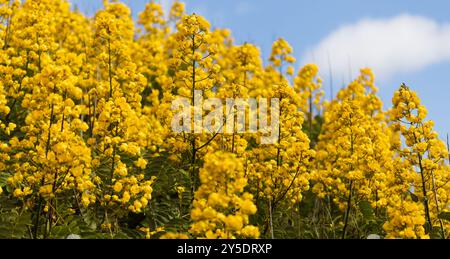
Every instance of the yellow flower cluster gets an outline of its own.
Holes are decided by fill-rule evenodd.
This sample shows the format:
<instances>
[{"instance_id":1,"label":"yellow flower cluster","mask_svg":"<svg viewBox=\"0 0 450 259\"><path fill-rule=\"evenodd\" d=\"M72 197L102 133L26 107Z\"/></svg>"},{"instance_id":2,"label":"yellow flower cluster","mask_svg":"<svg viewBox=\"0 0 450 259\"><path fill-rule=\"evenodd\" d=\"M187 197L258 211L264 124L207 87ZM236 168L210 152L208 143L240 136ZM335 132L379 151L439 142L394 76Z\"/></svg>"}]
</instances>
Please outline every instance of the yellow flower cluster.
<instances>
[{"instance_id":1,"label":"yellow flower cluster","mask_svg":"<svg viewBox=\"0 0 450 259\"><path fill-rule=\"evenodd\" d=\"M388 130L384 119L384 114L381 109L381 102L375 94L376 90L371 71L367 69L362 69L360 77L338 93L338 97L326 106L324 116L325 120L317 147L317 169L313 173L312 178L314 182L313 192L321 198L327 198L332 200L344 214L344 223L343 236L345 236L351 211L361 202L369 202L374 209L386 206L383 191L386 185L386 172L391 172L393 154L390 149L390 137L383 133Z\"/></svg>"},{"instance_id":2,"label":"yellow flower cluster","mask_svg":"<svg viewBox=\"0 0 450 259\"><path fill-rule=\"evenodd\" d=\"M420 238L425 239L429 238L429 235L426 235L424 226L425 220L422 204L411 201L400 199L397 195L397 200L392 200L392 204L387 207L387 212L389 216L389 220L383 225L383 229L385 230L387 234L386 238L400 238L413 239Z\"/></svg>"},{"instance_id":3,"label":"yellow flower cluster","mask_svg":"<svg viewBox=\"0 0 450 259\"><path fill-rule=\"evenodd\" d=\"M250 164L250 178L252 186L259 195L267 198L270 202L276 204L282 200L286 200L296 203L302 201L302 192L309 189L308 175L310 162L315 153L309 146L310 141L307 136L302 130L302 126L304 119L304 113L300 111L300 95L289 83L282 69L282 61L293 62L293 59L289 56L293 50L284 40L280 39L274 43L273 47L271 60L273 63L267 70L264 76L270 87L265 86L265 89L260 92L265 98L277 98L280 100L279 109L279 124L277 138L274 145L262 146L255 148L249 156L252 162ZM278 59L280 63L276 62Z\"/></svg>"},{"instance_id":4,"label":"yellow flower cluster","mask_svg":"<svg viewBox=\"0 0 450 259\"><path fill-rule=\"evenodd\" d=\"M318 75L319 69L317 65L313 64L307 64L298 72L298 76L294 80L296 91L301 94L301 106L302 110L307 111L312 114L312 110L315 105L319 109L318 113L320 112L320 108L321 100L324 94L323 90L321 90L322 86L321 87L322 79Z\"/></svg>"},{"instance_id":5,"label":"yellow flower cluster","mask_svg":"<svg viewBox=\"0 0 450 259\"><path fill-rule=\"evenodd\" d=\"M118 210L140 212L145 208L151 198L153 179L142 174L148 163L144 157L157 140L148 138L152 119L142 114L141 93L147 85L147 79L138 72L137 66L132 60L134 48L134 29L130 10L125 5L117 3L105 3L105 9L97 13L92 23L80 13L71 11L69 3L65 1L31 0L22 4L18 1L8 1L1 6L6 26L1 28L2 41L0 72L2 76L0 84L0 111L2 115L0 127L5 134L10 136L2 145L2 171L8 174L8 191L11 196L24 202L29 209L34 209L35 236L46 236L57 221L58 205L63 200L78 210L93 206L99 206L98 211ZM124 184L123 190L118 191L117 183ZM39 230L44 221L47 228Z\"/></svg>"},{"instance_id":6,"label":"yellow flower cluster","mask_svg":"<svg viewBox=\"0 0 450 259\"><path fill-rule=\"evenodd\" d=\"M190 231L195 237L214 238L259 238L259 231L257 227L249 224L249 217L257 212L257 208L253 202L253 195L243 191L247 184L242 160L237 158L233 154L222 152L218 152L206 155L204 165L200 170L199 176L201 184L196 192L191 213L191 217L194 223L191 226Z\"/></svg>"},{"instance_id":7,"label":"yellow flower cluster","mask_svg":"<svg viewBox=\"0 0 450 259\"><path fill-rule=\"evenodd\" d=\"M434 122L425 120L427 112L426 108L421 104L420 100L415 92L405 85L402 85L399 90L395 92L393 99L393 107L391 111L391 118L394 122L392 126L401 136L405 147L402 149L400 144L398 150L400 157L403 161L405 169L410 174L409 179L409 188L413 187L413 193L420 204L415 207L420 209L424 219L425 233L429 233L435 228L439 229L441 238L446 238L447 234L446 230L449 225L440 218L440 214L444 212L448 212L450 203L449 197L450 185L449 167L445 162L449 154L444 142L438 139L438 134L433 130ZM404 210L399 210L397 214L403 214ZM423 237L422 230L418 236Z\"/></svg>"}]
</instances>

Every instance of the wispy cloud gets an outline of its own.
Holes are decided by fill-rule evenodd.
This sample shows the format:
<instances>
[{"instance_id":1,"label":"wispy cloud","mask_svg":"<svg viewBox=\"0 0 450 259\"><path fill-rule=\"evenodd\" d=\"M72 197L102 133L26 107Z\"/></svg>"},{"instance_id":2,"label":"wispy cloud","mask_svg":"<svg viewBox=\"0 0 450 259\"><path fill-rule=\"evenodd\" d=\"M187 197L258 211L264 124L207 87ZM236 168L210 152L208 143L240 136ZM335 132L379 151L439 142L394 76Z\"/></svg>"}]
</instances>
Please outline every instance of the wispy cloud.
<instances>
[{"instance_id":1,"label":"wispy cloud","mask_svg":"<svg viewBox=\"0 0 450 259\"><path fill-rule=\"evenodd\" d=\"M441 24L429 18L404 14L388 19L364 19L354 24L342 26L323 39L302 58L303 62L310 62L314 61L324 68L328 68L329 62L331 64L333 75L341 77L349 74L349 69L354 76L359 68L368 66L374 69L379 79L386 80L398 73L409 73L418 71L430 65L450 60L450 24ZM328 73L328 69L324 69L324 74Z\"/></svg>"}]
</instances>

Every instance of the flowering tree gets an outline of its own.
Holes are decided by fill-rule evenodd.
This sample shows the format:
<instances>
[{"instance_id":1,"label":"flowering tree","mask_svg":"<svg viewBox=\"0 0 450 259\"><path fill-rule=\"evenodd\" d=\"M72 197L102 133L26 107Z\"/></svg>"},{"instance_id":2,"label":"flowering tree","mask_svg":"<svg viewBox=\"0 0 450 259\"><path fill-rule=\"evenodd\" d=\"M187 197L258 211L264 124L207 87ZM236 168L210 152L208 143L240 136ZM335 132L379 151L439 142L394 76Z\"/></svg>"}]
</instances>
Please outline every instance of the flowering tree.
<instances>
[{"instance_id":1,"label":"flowering tree","mask_svg":"<svg viewBox=\"0 0 450 259\"><path fill-rule=\"evenodd\" d=\"M426 110L416 93L404 85L394 93L393 108L386 112L378 95L373 72L367 68L329 102L324 102L319 66L307 63L294 75L295 60L292 46L282 38L275 41L266 64L257 46L249 43L235 44L231 30L212 27L205 18L197 14L186 14L184 3L175 1L167 14L158 2L150 1L134 22L129 8L118 1L103 1L105 6L90 18L75 10L64 0L0 0L0 238L65 238L74 234L86 238L365 238L370 234L377 234L385 238L449 238L449 151L434 130L434 122L426 120Z\"/></svg>"}]
</instances>

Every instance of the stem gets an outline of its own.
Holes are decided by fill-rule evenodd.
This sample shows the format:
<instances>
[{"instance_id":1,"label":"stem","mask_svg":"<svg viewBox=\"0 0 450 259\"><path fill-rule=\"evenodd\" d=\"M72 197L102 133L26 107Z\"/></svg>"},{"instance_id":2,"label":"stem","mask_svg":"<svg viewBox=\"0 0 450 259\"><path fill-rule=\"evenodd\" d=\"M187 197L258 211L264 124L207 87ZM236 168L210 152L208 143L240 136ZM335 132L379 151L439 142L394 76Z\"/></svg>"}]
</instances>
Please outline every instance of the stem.
<instances>
[{"instance_id":1,"label":"stem","mask_svg":"<svg viewBox=\"0 0 450 259\"><path fill-rule=\"evenodd\" d=\"M273 222L273 211L272 202L270 198L269 201L269 219L270 231L271 239L274 239Z\"/></svg>"},{"instance_id":2,"label":"stem","mask_svg":"<svg viewBox=\"0 0 450 259\"><path fill-rule=\"evenodd\" d=\"M61 132L65 131L64 130L64 122L65 118L64 109L63 111L61 123ZM65 91L64 94L64 101L67 97L67 91ZM55 180L56 182L56 177Z\"/></svg>"},{"instance_id":3,"label":"stem","mask_svg":"<svg viewBox=\"0 0 450 259\"><path fill-rule=\"evenodd\" d=\"M110 183L112 184L113 179L114 177L115 163L116 147L114 144L113 148L112 159L111 168ZM115 130L115 134L116 132L115 136L119 135L118 134L118 125L117 123Z\"/></svg>"},{"instance_id":4,"label":"stem","mask_svg":"<svg viewBox=\"0 0 450 259\"><path fill-rule=\"evenodd\" d=\"M41 215L42 204L43 200L42 197L39 197L38 207L37 209L37 213L34 225L34 239L37 239L39 227L40 213ZM44 177L41 181L41 185L43 185L44 181Z\"/></svg>"},{"instance_id":5,"label":"stem","mask_svg":"<svg viewBox=\"0 0 450 259\"><path fill-rule=\"evenodd\" d=\"M281 141L282 125L281 120L278 127L278 132L277 149L277 159L276 157L277 165L277 170L281 165L282 161L281 160L281 150L280 145ZM279 110L279 115L278 113L279 118L281 118L282 112L282 108L280 104ZM280 102L281 104L282 99L281 92L280 95Z\"/></svg>"},{"instance_id":6,"label":"stem","mask_svg":"<svg viewBox=\"0 0 450 259\"><path fill-rule=\"evenodd\" d=\"M46 158L50 149L51 132L51 127L53 122L54 108L54 104L51 105L50 121L48 129L48 135L46 145Z\"/></svg>"},{"instance_id":7,"label":"stem","mask_svg":"<svg viewBox=\"0 0 450 259\"><path fill-rule=\"evenodd\" d=\"M346 212L344 218L344 224L342 236L342 240L346 238L346 233L351 210L352 202L353 184L353 180L351 180L349 186L349 193L347 201L347 207ZM352 126L353 125L352 121L353 117L351 113L350 115L350 127L351 133L350 138L351 136L351 155L353 155L354 151L354 142ZM354 170L353 164L352 163L351 170Z\"/></svg>"},{"instance_id":8,"label":"stem","mask_svg":"<svg viewBox=\"0 0 450 259\"><path fill-rule=\"evenodd\" d=\"M237 129L236 130L237 117L236 119L237 114L234 104L232 108L233 112L233 125L232 140L231 153L234 153L235 145L235 133ZM236 97L234 93L233 95L233 99L234 101Z\"/></svg>"},{"instance_id":9,"label":"stem","mask_svg":"<svg viewBox=\"0 0 450 259\"><path fill-rule=\"evenodd\" d=\"M93 110L93 114L91 122L91 139L93 136L93 130L95 126L95 121L97 113L97 96L94 97Z\"/></svg>"},{"instance_id":10,"label":"stem","mask_svg":"<svg viewBox=\"0 0 450 259\"><path fill-rule=\"evenodd\" d=\"M111 52L111 41L109 37L108 39L108 63L109 83L110 87L109 96L111 98L113 94L112 77L112 69Z\"/></svg>"},{"instance_id":11,"label":"stem","mask_svg":"<svg viewBox=\"0 0 450 259\"><path fill-rule=\"evenodd\" d=\"M92 137L92 121L91 104L91 96L89 93L88 98L88 115L87 119L89 123L89 129L90 137Z\"/></svg>"},{"instance_id":12,"label":"stem","mask_svg":"<svg viewBox=\"0 0 450 259\"><path fill-rule=\"evenodd\" d=\"M438 216L440 213L439 202L437 194L437 190L435 182L435 179L433 171L431 171L432 180L434 199L436 204L436 208L437 214ZM438 217L439 222L440 226L441 236L442 234L442 239L445 239L446 235L445 236L445 231L444 226L442 221L443 220Z\"/></svg>"},{"instance_id":13,"label":"stem","mask_svg":"<svg viewBox=\"0 0 450 259\"><path fill-rule=\"evenodd\" d=\"M235 143L235 136L234 129L235 131L235 126L233 126L232 141L231 153L234 153ZM232 116L234 117L234 115ZM234 118L232 119L234 120Z\"/></svg>"},{"instance_id":14,"label":"stem","mask_svg":"<svg viewBox=\"0 0 450 259\"><path fill-rule=\"evenodd\" d=\"M41 211L42 207L43 199L40 195L39 198L37 213L36 218L34 225L34 239L36 239L38 235L39 229L39 224ZM53 103L51 106L51 111L49 121L48 133L46 145L46 158L48 155L50 148L51 132L51 128L53 123L54 105ZM41 186L43 186L45 182L45 175L44 175L41 180ZM43 235L46 236L46 234Z\"/></svg>"},{"instance_id":15,"label":"stem","mask_svg":"<svg viewBox=\"0 0 450 259\"><path fill-rule=\"evenodd\" d=\"M53 205L54 199L51 199L49 202L49 210L47 222L48 226L48 233L46 230L44 233L44 239L46 239L50 233L52 228L53 207ZM57 175L57 170L55 170L54 177L54 181L52 187L52 193L55 193L57 188L56 189ZM55 212L56 210L56 200L54 204Z\"/></svg>"},{"instance_id":16,"label":"stem","mask_svg":"<svg viewBox=\"0 0 450 259\"><path fill-rule=\"evenodd\" d=\"M300 210L301 212L300 208L301 210L300 202L297 206L297 237L298 239L302 239L301 228L301 215Z\"/></svg>"},{"instance_id":17,"label":"stem","mask_svg":"<svg viewBox=\"0 0 450 259\"><path fill-rule=\"evenodd\" d=\"M274 210L276 206L280 201L282 201L289 191L293 185L298 176L298 175L300 171L301 163L301 159L299 162L299 165L297 166L295 174L288 187L284 191L281 196L280 196L276 199L274 199L273 206Z\"/></svg>"},{"instance_id":18,"label":"stem","mask_svg":"<svg viewBox=\"0 0 450 259\"><path fill-rule=\"evenodd\" d=\"M191 175L190 173L191 181L191 197L193 200L196 187L195 189L195 171L196 155L197 151L196 147L195 130L195 115L194 118L194 133L191 140L191 150L192 154L191 161ZM195 98L196 76L196 62L194 59L192 62L192 75L191 80L192 86L191 90L192 100L191 98L192 107L195 107ZM192 54L194 57L195 53L195 35L193 35L192 38Z\"/></svg>"},{"instance_id":19,"label":"stem","mask_svg":"<svg viewBox=\"0 0 450 259\"><path fill-rule=\"evenodd\" d=\"M278 130L277 149L277 154L276 158L277 166L277 171L281 165L282 161L281 160L281 147L280 149L282 127L281 122L280 122L278 126ZM271 238L274 239L273 226L273 214L274 208L272 205L272 201L270 197L269 200L269 218L270 230ZM281 65L279 69L280 75L280 83L283 79L282 70L282 66ZM279 108L279 112L278 117L281 118L282 112L281 105ZM281 92L280 90L279 100L280 98L280 104L283 98Z\"/></svg>"},{"instance_id":20,"label":"stem","mask_svg":"<svg viewBox=\"0 0 450 259\"><path fill-rule=\"evenodd\" d=\"M345 239L346 235L346 229L347 231L349 217L351 210L351 204L353 188L353 180L351 180L349 186L349 195L347 201L347 207L345 215L345 221L343 229L342 238L343 239Z\"/></svg>"},{"instance_id":21,"label":"stem","mask_svg":"<svg viewBox=\"0 0 450 259\"><path fill-rule=\"evenodd\" d=\"M85 217L83 215L83 212L81 210L81 206L79 202L77 193L76 193L75 189L71 190L73 191L73 193L75 201L77 207L77 211L79 211L81 217Z\"/></svg>"},{"instance_id":22,"label":"stem","mask_svg":"<svg viewBox=\"0 0 450 259\"><path fill-rule=\"evenodd\" d=\"M423 166L422 163L422 156L419 154L418 153L419 165L421 178L422 184L422 190L424 198L423 204L424 203L425 212L427 223L429 227L429 231L432 229L432 225L430 213L428 198L427 194L427 190L425 184L426 184Z\"/></svg>"},{"instance_id":23,"label":"stem","mask_svg":"<svg viewBox=\"0 0 450 259\"><path fill-rule=\"evenodd\" d=\"M42 52L40 49L38 52L38 71L40 72L42 71L42 67L41 62L42 62L41 58ZM39 39L39 34L37 34L36 37L36 42L40 48Z\"/></svg>"},{"instance_id":24,"label":"stem","mask_svg":"<svg viewBox=\"0 0 450 259\"><path fill-rule=\"evenodd\" d=\"M281 121L282 109L281 105L283 96L282 97L281 90L280 88L279 100L280 104L278 117L280 121L279 126L278 124L278 129L277 154L277 170L281 164L280 157L280 149L282 125ZM279 68L279 73L280 77L279 79L281 85L283 82L283 71L282 66L283 68L283 62L281 62L281 64ZM281 60L283 60L282 58Z\"/></svg>"}]
</instances>

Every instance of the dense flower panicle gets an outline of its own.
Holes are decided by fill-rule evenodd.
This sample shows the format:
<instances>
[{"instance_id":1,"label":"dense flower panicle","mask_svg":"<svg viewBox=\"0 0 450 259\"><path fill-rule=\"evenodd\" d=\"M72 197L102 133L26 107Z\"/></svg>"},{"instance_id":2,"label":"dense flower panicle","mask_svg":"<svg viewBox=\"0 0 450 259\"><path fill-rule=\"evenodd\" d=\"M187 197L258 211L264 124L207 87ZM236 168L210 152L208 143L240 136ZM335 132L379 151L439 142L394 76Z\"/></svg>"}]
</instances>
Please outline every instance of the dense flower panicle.
<instances>
[{"instance_id":1,"label":"dense flower panicle","mask_svg":"<svg viewBox=\"0 0 450 259\"><path fill-rule=\"evenodd\" d=\"M3 46L1 58L5 59L0 68L0 73L4 74L1 94L3 119L9 122L2 129L9 134L13 134L2 150L11 162L2 165L9 175L7 181L11 196L24 202L29 209L37 209L34 215L37 237L40 225L48 218L47 223L50 227L56 223L57 204L64 200L79 210L99 203L106 208L113 202L104 202L105 196L116 197L125 211L141 212L151 198L153 179L145 181L142 171L146 166L143 149L150 146L147 137L148 120L141 115L141 92L145 85L145 78L136 71L137 67L131 61L130 51L133 45L133 25L128 8L119 4L107 4L106 9L97 14L93 25L81 14L71 11L67 1L54 1L34 0L20 5L16 3L12 4L8 28L8 42ZM99 167L107 163L116 165L110 167L114 173L117 168L130 167L128 174L117 177L99 172ZM109 193L116 181L127 185L122 192L130 192L128 196ZM119 160L122 153L128 156L135 156L136 160L126 165ZM44 237L49 234L46 229L42 231Z\"/></svg>"},{"instance_id":2,"label":"dense flower panicle","mask_svg":"<svg viewBox=\"0 0 450 259\"><path fill-rule=\"evenodd\" d=\"M407 162L402 160L401 157L397 157L394 162L394 167L385 187L387 220L383 225L383 230L387 233L386 238L400 238L417 239L415 238L427 239L431 237L425 232L425 213L423 204L418 202L414 201L414 196L409 193L412 183L416 177L414 172L410 170L410 167Z\"/></svg>"},{"instance_id":3,"label":"dense flower panicle","mask_svg":"<svg viewBox=\"0 0 450 259\"><path fill-rule=\"evenodd\" d=\"M189 161L187 169L191 171L191 177L195 178L197 168L194 162L203 156L208 152L208 147L204 144L209 143L217 137L217 130L208 131L208 130L203 131L200 121L207 114L206 110L201 111L197 110L203 106L203 99L212 97L216 94L213 88L217 85L224 81L221 71L221 67L218 63L218 58L220 46L225 41L226 35L219 31L211 31L209 22L201 16L196 14L184 15L176 24L177 32L171 37L167 39L169 45L173 45L168 62L169 66L169 71L173 74L170 79L164 76L159 78L162 84L164 91L160 106L161 120L167 128L171 127L172 119L174 115L179 110L171 110L171 102L177 98L186 98L191 106L191 115L200 114L193 117L191 121L191 129L193 134L176 134L172 132L168 134L165 144L167 150L174 154L174 159L180 161L185 160ZM196 92L200 91L200 100L197 99ZM194 120L198 121L194 124Z\"/></svg>"},{"instance_id":4,"label":"dense flower panicle","mask_svg":"<svg viewBox=\"0 0 450 259\"><path fill-rule=\"evenodd\" d=\"M38 227L41 213L48 214L48 223L51 228L55 221L54 216L57 212L57 201L64 200L69 203L75 200L87 206L95 202L97 198L93 195L96 179L91 170L91 152L81 135L89 128L81 118L84 108L80 103L82 96L82 90L79 86L79 72L82 65L82 56L73 52L76 48L79 38L70 34L65 28L80 29L74 19L83 24L84 17L71 12L68 3L64 1L28 1L21 5L16 1L10 1L11 7L6 27L2 51L1 80L5 95L4 103L9 109L3 108L2 122L8 122L3 129L7 135L11 136L3 148L6 164L2 164L2 174L6 173L8 194L13 198L23 203L25 208L32 210L37 208L34 218ZM49 13L57 15L50 19Z\"/></svg>"},{"instance_id":5,"label":"dense flower panicle","mask_svg":"<svg viewBox=\"0 0 450 259\"><path fill-rule=\"evenodd\" d=\"M302 131L303 117L303 113L298 111L298 107L295 103L296 94L290 86L285 86L274 91L274 96L282 96L280 107L281 114L280 121L280 125L278 129L280 133L276 140L276 144L267 146L263 145L255 148L250 156L251 161L253 161L250 165L251 174L249 176L259 194L273 200L277 200L282 199L296 203L302 200L302 192L309 188L308 176L311 159L314 156L315 152L309 148L309 140L306 134Z\"/></svg>"},{"instance_id":6,"label":"dense flower panicle","mask_svg":"<svg viewBox=\"0 0 450 259\"><path fill-rule=\"evenodd\" d=\"M154 2L149 2L151 3L146 4L145 9L139 16L139 24L143 25L148 35L158 34L159 30L164 29L165 25L166 25L166 21L164 18L164 12L162 6Z\"/></svg>"},{"instance_id":7,"label":"dense flower panicle","mask_svg":"<svg viewBox=\"0 0 450 259\"><path fill-rule=\"evenodd\" d=\"M314 64L308 64L303 67L299 70L297 77L293 78L294 86L295 91L299 93L300 99L300 108L305 114L305 124L307 127L308 136L310 139L310 144L313 148L316 144L317 132L315 133L316 129L321 127L321 123L320 119L323 103L322 98L325 92L321 89L322 87L322 79L318 76L319 70L318 66Z\"/></svg>"},{"instance_id":8,"label":"dense flower panicle","mask_svg":"<svg viewBox=\"0 0 450 259\"><path fill-rule=\"evenodd\" d=\"M388 129L384 119L385 114L381 109L381 102L375 94L376 89L373 85L373 78L370 70L364 69L359 77L338 93L338 97L325 107L324 123L317 147L317 154L316 158L317 168L313 173L312 178L314 182L313 192L320 198L330 198L345 215L344 220L344 236L348 224L351 211L358 208L358 204L365 201L375 210L387 207L386 195L384 191L393 166L392 162L394 155L390 149L391 139L389 135L384 134Z\"/></svg>"},{"instance_id":9,"label":"dense flower panicle","mask_svg":"<svg viewBox=\"0 0 450 259\"><path fill-rule=\"evenodd\" d=\"M272 62L274 67L280 67L284 64L282 63L287 63L291 64L295 62L296 60L294 56L292 55L293 49L287 41L282 38L280 38L274 42L272 48L271 57L270 55L269 61ZM292 75L294 73L288 73Z\"/></svg>"},{"instance_id":10,"label":"dense flower panicle","mask_svg":"<svg viewBox=\"0 0 450 259\"><path fill-rule=\"evenodd\" d=\"M233 154L222 152L208 154L205 158L205 164L200 170L199 176L201 184L195 194L191 216L193 223L189 231L196 237L213 238L259 238L259 232L258 228L249 224L249 216L255 214L257 209L253 201L253 195L243 190L247 184L243 162Z\"/></svg>"},{"instance_id":11,"label":"dense flower panicle","mask_svg":"<svg viewBox=\"0 0 450 259\"><path fill-rule=\"evenodd\" d=\"M320 106L324 93L321 89L321 83L322 81L320 77L318 77L318 66L314 64L308 64L298 71L298 76L294 80L295 89L300 93L301 97L301 109L310 113L313 113L312 108L314 105L317 110L317 113L320 113Z\"/></svg>"},{"instance_id":12,"label":"dense flower panicle","mask_svg":"<svg viewBox=\"0 0 450 259\"><path fill-rule=\"evenodd\" d=\"M137 213L144 211L150 201L154 179L144 175L147 164L145 156L151 156L156 150L155 144L158 140L150 137L152 119L145 114L142 108L142 94L147 86L147 79L140 71L133 59L135 45L134 40L134 27L129 8L124 5L117 3L108 3L103 10L96 14L94 22L95 37L94 48L98 65L95 79L98 83L88 96L91 124L91 136L88 141L95 155L93 159L94 170L98 172L101 180L96 194L100 197L100 204L107 210L127 210ZM108 173L99 173L106 165Z\"/></svg>"},{"instance_id":13,"label":"dense flower panicle","mask_svg":"<svg viewBox=\"0 0 450 259\"><path fill-rule=\"evenodd\" d=\"M439 233L442 238L446 238L448 234L446 230L448 227L448 222L444 222L441 218L441 213L448 212L450 200L448 196L450 185L449 186L450 176L450 168L445 162L448 157L448 151L443 141L439 140L437 132L433 130L434 122L425 120L427 111L415 92L405 85L402 85L398 91L396 91L392 100L393 106L391 111L392 127L401 134L403 145L398 145L398 152L405 165L405 169L410 173L409 188L413 187L413 193L422 207L422 215L425 229L427 234L431 233L433 228L440 229Z\"/></svg>"},{"instance_id":14,"label":"dense flower panicle","mask_svg":"<svg viewBox=\"0 0 450 259\"><path fill-rule=\"evenodd\" d=\"M171 61L173 68L178 68L185 67L185 69L177 69L175 76L175 86L179 95L185 97L190 97L191 89L200 90L208 90L214 85L218 78L216 78L220 70L220 66L216 64L217 44L215 44L214 35L210 30L210 24L201 16L194 14L194 15L185 15L177 25L178 32L175 35L175 39L178 41L176 49L172 53L173 56Z\"/></svg>"},{"instance_id":15,"label":"dense flower panicle","mask_svg":"<svg viewBox=\"0 0 450 259\"><path fill-rule=\"evenodd\" d=\"M171 22L176 21L182 17L185 13L185 5L184 3L177 0L175 1L174 1L171 7L169 14L169 21Z\"/></svg>"},{"instance_id":16,"label":"dense flower panicle","mask_svg":"<svg viewBox=\"0 0 450 259\"><path fill-rule=\"evenodd\" d=\"M243 111L238 111L237 107L243 104L246 107L248 107L248 97L259 98L252 90L259 88L262 82L261 78L263 71L259 50L253 45L246 43L242 45L228 47L223 43L222 57L218 62L222 68L221 72L226 81L221 84L217 91L216 97L223 99L229 98L236 101L232 103L234 107L226 107L225 114L225 121L233 120L232 127L224 129L231 131L226 133L217 143L218 146L222 146L227 150L240 156L246 156L245 151L248 145L248 141L250 138L249 134L239 134L240 129L248 129L249 125L250 111L243 114L239 113ZM242 122L236 119L244 114L246 120Z\"/></svg>"},{"instance_id":17,"label":"dense flower panicle","mask_svg":"<svg viewBox=\"0 0 450 259\"><path fill-rule=\"evenodd\" d=\"M295 61L291 55L292 49L285 40L280 39L273 44L272 55L270 59L271 63L265 70L263 76L266 83L259 93L260 97L273 98L278 98L280 102L279 105L279 126L275 129L271 129L277 131L276 138L273 145L260 145L254 148L248 156L250 160L249 167L249 178L251 185L252 191L266 200L270 207L269 214L273 213L277 205L282 204L297 204L302 201L303 196L303 192L309 189L309 176L311 161L315 154L310 148L309 140L306 134L302 130L302 126L304 119L304 113L299 110L300 106L300 96L289 83L283 71L283 67L285 63L289 64Z\"/></svg>"},{"instance_id":18,"label":"dense flower panicle","mask_svg":"<svg viewBox=\"0 0 450 259\"><path fill-rule=\"evenodd\" d=\"M421 204L415 202L400 199L392 201L394 202L387 207L387 212L390 218L390 220L383 225L384 230L389 234L385 238L399 238L414 239L419 238L426 239L430 237L425 234L425 230L423 226L425 222L423 211Z\"/></svg>"}]
</instances>

